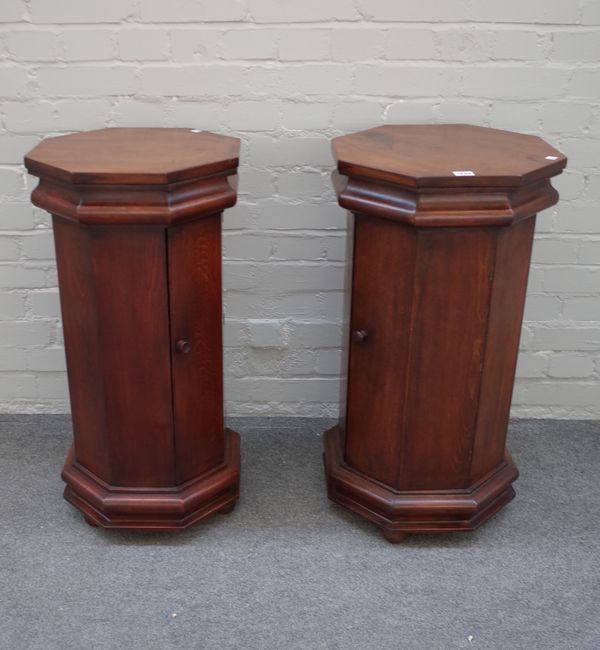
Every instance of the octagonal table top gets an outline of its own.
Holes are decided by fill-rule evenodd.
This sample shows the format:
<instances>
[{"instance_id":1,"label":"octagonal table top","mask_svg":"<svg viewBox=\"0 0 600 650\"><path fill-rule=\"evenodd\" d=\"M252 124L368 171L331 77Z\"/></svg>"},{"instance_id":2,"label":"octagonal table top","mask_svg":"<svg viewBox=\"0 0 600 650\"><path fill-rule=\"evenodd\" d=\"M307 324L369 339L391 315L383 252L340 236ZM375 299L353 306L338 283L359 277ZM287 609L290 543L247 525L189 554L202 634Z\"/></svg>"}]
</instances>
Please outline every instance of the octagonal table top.
<instances>
[{"instance_id":1,"label":"octagonal table top","mask_svg":"<svg viewBox=\"0 0 600 650\"><path fill-rule=\"evenodd\" d=\"M227 172L234 174L238 163L240 139L192 129L174 128L107 128L49 138L38 144L25 158L25 165L30 173L37 176L49 176L67 183L97 185L118 184L165 184Z\"/></svg>"},{"instance_id":2,"label":"octagonal table top","mask_svg":"<svg viewBox=\"0 0 600 650\"><path fill-rule=\"evenodd\" d=\"M516 187L559 174L566 165L566 157L539 137L490 128L460 124L436 125L387 125L335 138L332 145L334 155L338 162L338 170L342 175L372 178L411 188L460 187Z\"/></svg>"}]
</instances>

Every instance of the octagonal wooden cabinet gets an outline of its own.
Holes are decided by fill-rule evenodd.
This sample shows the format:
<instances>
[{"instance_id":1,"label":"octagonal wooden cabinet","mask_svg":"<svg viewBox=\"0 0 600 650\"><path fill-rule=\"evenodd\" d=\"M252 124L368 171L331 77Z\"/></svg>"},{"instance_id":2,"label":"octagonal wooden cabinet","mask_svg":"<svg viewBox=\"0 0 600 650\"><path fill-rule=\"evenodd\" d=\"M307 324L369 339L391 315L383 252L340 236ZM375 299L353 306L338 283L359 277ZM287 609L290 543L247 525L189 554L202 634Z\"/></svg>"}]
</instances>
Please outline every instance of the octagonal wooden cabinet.
<instances>
[{"instance_id":1,"label":"octagonal wooden cabinet","mask_svg":"<svg viewBox=\"0 0 600 650\"><path fill-rule=\"evenodd\" d=\"M344 381L344 410L339 425L325 433L325 462L329 498L378 525L389 542L399 542L407 533L473 530L513 498L517 470L505 445L536 214L559 199L549 180L566 166L566 157L537 137L466 125L382 126L334 139L333 150L339 166L333 177L340 205L352 212L353 236L347 289L348 305L346 343L348 373Z\"/></svg>"},{"instance_id":2,"label":"octagonal wooden cabinet","mask_svg":"<svg viewBox=\"0 0 600 650\"><path fill-rule=\"evenodd\" d=\"M184 528L215 512L231 511L239 494L239 436L224 428L222 362L221 260L221 211L235 204L239 139L185 129L107 129L47 139L34 148L24 160L28 171L41 179L31 198L34 204L52 213L74 435L74 441L63 470L66 498L83 513L88 523L104 527L173 530Z\"/></svg>"}]
</instances>

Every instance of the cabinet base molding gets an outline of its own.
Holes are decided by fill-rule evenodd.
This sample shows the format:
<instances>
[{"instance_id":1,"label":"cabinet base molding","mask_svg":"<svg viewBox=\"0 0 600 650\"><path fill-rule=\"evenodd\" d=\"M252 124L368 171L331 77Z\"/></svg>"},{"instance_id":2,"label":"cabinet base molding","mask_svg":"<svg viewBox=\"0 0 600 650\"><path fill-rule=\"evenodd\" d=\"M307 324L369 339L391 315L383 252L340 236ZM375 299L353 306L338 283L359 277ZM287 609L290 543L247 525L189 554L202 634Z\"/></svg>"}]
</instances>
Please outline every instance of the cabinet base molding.
<instances>
[{"instance_id":1,"label":"cabinet base molding","mask_svg":"<svg viewBox=\"0 0 600 650\"><path fill-rule=\"evenodd\" d=\"M469 488L440 491L398 491L355 470L344 462L344 435L338 425L325 432L325 450L324 457L328 497L334 502L347 508L378 526L386 539L392 543L399 543L410 533L444 533L454 531L472 531L490 518L516 495L512 484L518 477L518 471L508 451L500 465Z\"/></svg>"},{"instance_id":2,"label":"cabinet base molding","mask_svg":"<svg viewBox=\"0 0 600 650\"><path fill-rule=\"evenodd\" d=\"M119 528L164 531L175 531L182 530L217 512L227 513L232 511L239 496L240 456L240 442L238 433L226 428L225 433L225 454L224 463L207 473L177 487L157 488L118 487L109 485L79 465L75 459L73 446L69 452L61 475L66 484L64 498L82 512L87 523L91 525L106 528Z\"/></svg>"}]
</instances>

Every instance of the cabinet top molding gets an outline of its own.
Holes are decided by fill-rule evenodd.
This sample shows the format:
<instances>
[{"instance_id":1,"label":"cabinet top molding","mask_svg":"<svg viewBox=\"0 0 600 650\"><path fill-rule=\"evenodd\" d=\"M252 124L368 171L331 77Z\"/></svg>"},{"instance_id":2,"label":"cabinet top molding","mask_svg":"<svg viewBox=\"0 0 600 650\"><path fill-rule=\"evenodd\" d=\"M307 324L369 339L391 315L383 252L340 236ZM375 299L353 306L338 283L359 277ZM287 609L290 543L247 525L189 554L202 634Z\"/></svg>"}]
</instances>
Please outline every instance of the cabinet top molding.
<instances>
[{"instance_id":1,"label":"cabinet top molding","mask_svg":"<svg viewBox=\"0 0 600 650\"><path fill-rule=\"evenodd\" d=\"M168 128L111 128L47 138L25 156L25 166L31 174L40 177L40 184L32 193L32 203L50 212L88 224L167 225L220 211L235 204L240 143L240 139L197 130Z\"/></svg>"},{"instance_id":2,"label":"cabinet top molding","mask_svg":"<svg viewBox=\"0 0 600 650\"><path fill-rule=\"evenodd\" d=\"M566 157L539 137L501 130L463 124L441 125L386 125L333 139L333 150L341 175L362 176L390 182L407 188L464 187L489 187L515 188L534 181L558 175L566 165Z\"/></svg>"},{"instance_id":3,"label":"cabinet top molding","mask_svg":"<svg viewBox=\"0 0 600 650\"><path fill-rule=\"evenodd\" d=\"M567 162L566 157L539 137L477 126L476 125L387 125L335 138L331 145L338 165L333 180L340 205L354 212L362 212L423 227L490 225L507 225L521 218L530 216L555 203L559 197L548 179L561 173Z\"/></svg>"},{"instance_id":4,"label":"cabinet top molding","mask_svg":"<svg viewBox=\"0 0 600 650\"><path fill-rule=\"evenodd\" d=\"M25 165L30 173L37 176L50 176L67 183L93 185L117 184L140 185L167 184L184 180L200 178L229 171L234 174L238 164L240 143L239 139L204 131L176 128L109 128L49 138L37 145L25 158Z\"/></svg>"}]
</instances>

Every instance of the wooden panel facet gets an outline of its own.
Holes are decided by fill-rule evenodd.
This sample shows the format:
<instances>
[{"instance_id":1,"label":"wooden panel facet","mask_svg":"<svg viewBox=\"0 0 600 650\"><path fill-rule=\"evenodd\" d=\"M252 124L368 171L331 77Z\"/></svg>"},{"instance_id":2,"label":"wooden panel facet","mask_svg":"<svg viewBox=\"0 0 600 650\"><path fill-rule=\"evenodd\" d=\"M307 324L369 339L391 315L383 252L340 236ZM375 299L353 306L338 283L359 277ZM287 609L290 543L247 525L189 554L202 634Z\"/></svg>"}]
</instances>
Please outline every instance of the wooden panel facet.
<instances>
[{"instance_id":1,"label":"wooden panel facet","mask_svg":"<svg viewBox=\"0 0 600 650\"><path fill-rule=\"evenodd\" d=\"M499 464L503 458L518 352L535 222L535 216L516 223L500 232L497 245L497 256L493 284L493 295L491 304L479 409L471 470L471 483L476 481Z\"/></svg>"},{"instance_id":2,"label":"wooden panel facet","mask_svg":"<svg viewBox=\"0 0 600 650\"><path fill-rule=\"evenodd\" d=\"M90 231L69 220L53 215L53 224L63 327L75 445L75 456L78 462L105 482L112 481L108 450L105 439L107 429L105 413L105 398L102 374L98 316L90 244Z\"/></svg>"},{"instance_id":3,"label":"wooden panel facet","mask_svg":"<svg viewBox=\"0 0 600 650\"><path fill-rule=\"evenodd\" d=\"M467 487L469 466L479 395L490 295L490 282L493 269L496 229L459 229L420 230L416 266L411 343L407 413L405 425L402 468L397 487L404 489L447 489Z\"/></svg>"},{"instance_id":4,"label":"wooden panel facet","mask_svg":"<svg viewBox=\"0 0 600 650\"><path fill-rule=\"evenodd\" d=\"M170 486L173 481L173 450L170 365L168 341L168 310L164 228L122 227L89 227L97 312L100 324L99 335L107 431L107 444L111 458L112 484L120 486L143 487Z\"/></svg>"},{"instance_id":5,"label":"wooden panel facet","mask_svg":"<svg viewBox=\"0 0 600 650\"><path fill-rule=\"evenodd\" d=\"M175 429L176 479L179 484L211 469L223 461L224 453L223 419L221 273L221 214L216 214L184 225L171 227L168 232L172 364L173 370L173 400ZM178 341L187 341L191 349L186 353L177 350Z\"/></svg>"},{"instance_id":6,"label":"wooden panel facet","mask_svg":"<svg viewBox=\"0 0 600 650\"><path fill-rule=\"evenodd\" d=\"M357 215L355 224L354 249L353 288L351 315L351 333L361 329L367 332L367 339L362 342L351 341L350 346L347 406L346 460L352 466L389 484L396 484L401 459L402 427L406 394L406 362L410 343L409 330L415 248L415 230L388 221Z\"/></svg>"}]
</instances>

